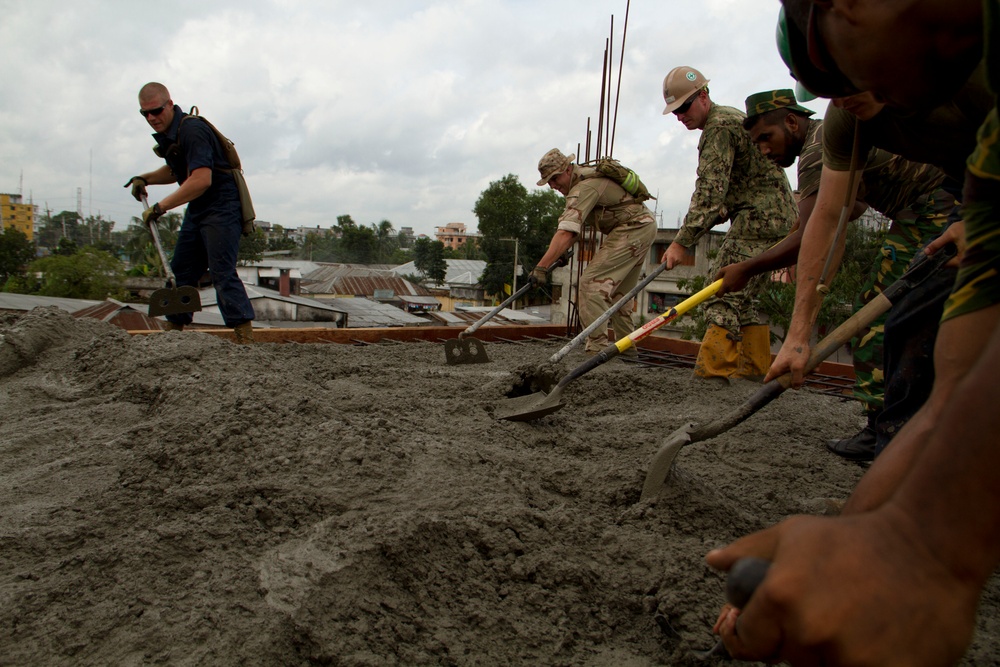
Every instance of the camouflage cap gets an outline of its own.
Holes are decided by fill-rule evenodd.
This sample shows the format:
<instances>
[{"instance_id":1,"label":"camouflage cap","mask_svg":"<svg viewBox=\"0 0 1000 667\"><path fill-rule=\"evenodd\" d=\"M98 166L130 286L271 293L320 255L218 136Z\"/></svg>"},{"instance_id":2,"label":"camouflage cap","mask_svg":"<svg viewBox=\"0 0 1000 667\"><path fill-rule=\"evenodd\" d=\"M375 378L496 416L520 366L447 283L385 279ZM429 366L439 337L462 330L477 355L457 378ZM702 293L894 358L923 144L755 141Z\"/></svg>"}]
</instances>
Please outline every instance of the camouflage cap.
<instances>
[{"instance_id":1,"label":"camouflage cap","mask_svg":"<svg viewBox=\"0 0 1000 667\"><path fill-rule=\"evenodd\" d=\"M574 156L568 156L564 154L557 148L553 148L544 154L538 163L538 167L541 177L537 184L539 186L543 186L547 184L551 178L565 170L574 161Z\"/></svg>"},{"instance_id":2,"label":"camouflage cap","mask_svg":"<svg viewBox=\"0 0 1000 667\"><path fill-rule=\"evenodd\" d=\"M746 116L750 118L778 109L786 109L800 112L806 115L812 115L816 112L798 105L794 93L791 89L779 89L777 90L769 91L752 94L746 98Z\"/></svg>"}]
</instances>

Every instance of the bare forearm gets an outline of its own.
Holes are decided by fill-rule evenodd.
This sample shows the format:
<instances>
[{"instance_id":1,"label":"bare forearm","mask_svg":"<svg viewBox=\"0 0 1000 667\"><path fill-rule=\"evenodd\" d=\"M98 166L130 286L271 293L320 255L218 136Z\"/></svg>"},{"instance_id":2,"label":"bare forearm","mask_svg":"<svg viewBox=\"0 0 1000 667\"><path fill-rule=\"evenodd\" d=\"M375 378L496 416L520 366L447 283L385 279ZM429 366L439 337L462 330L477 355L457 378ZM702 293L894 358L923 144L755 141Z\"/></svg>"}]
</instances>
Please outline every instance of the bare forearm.
<instances>
[{"instance_id":1,"label":"bare forearm","mask_svg":"<svg viewBox=\"0 0 1000 667\"><path fill-rule=\"evenodd\" d=\"M557 230L554 235L546 252L538 263L538 266L545 268L549 267L571 247L576 239L576 235L566 230Z\"/></svg>"},{"instance_id":2,"label":"bare forearm","mask_svg":"<svg viewBox=\"0 0 1000 667\"><path fill-rule=\"evenodd\" d=\"M1000 491L1000 412L996 408L1000 394L1000 386L996 381L996 369L1000 367L1000 331L996 329L994 316L993 332L982 353L950 394L936 418L926 443L890 503L913 519L925 534L930 548L957 576L979 582L985 582L1000 561ZM983 313L978 325L989 313Z\"/></svg>"},{"instance_id":3,"label":"bare forearm","mask_svg":"<svg viewBox=\"0 0 1000 667\"><path fill-rule=\"evenodd\" d=\"M211 168L200 168L193 171L189 177L174 191L159 201L160 206L164 211L179 207L197 198L206 192L210 186L212 181Z\"/></svg>"}]
</instances>

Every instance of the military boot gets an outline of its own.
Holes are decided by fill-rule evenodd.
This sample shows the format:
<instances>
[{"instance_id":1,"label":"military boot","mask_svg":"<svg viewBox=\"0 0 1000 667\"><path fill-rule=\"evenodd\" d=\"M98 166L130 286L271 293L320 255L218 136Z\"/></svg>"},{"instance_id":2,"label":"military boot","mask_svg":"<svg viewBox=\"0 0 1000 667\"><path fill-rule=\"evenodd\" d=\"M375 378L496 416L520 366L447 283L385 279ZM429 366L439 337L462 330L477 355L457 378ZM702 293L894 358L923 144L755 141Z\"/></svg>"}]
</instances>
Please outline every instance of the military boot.
<instances>
[{"instance_id":1,"label":"military boot","mask_svg":"<svg viewBox=\"0 0 1000 667\"><path fill-rule=\"evenodd\" d=\"M831 453L852 461L873 461L875 457L877 438L876 439L875 423L878 413L869 413L868 422L864 428L856 434L848 438L828 440L826 446Z\"/></svg>"},{"instance_id":2,"label":"military boot","mask_svg":"<svg viewBox=\"0 0 1000 667\"><path fill-rule=\"evenodd\" d=\"M178 324L168 321L166 321L162 326L162 330L167 331L181 331L185 328L183 324Z\"/></svg>"},{"instance_id":3,"label":"military boot","mask_svg":"<svg viewBox=\"0 0 1000 667\"><path fill-rule=\"evenodd\" d=\"M247 321L239 325L234 328L234 332L237 344L245 345L254 344L254 340L251 321Z\"/></svg>"}]
</instances>

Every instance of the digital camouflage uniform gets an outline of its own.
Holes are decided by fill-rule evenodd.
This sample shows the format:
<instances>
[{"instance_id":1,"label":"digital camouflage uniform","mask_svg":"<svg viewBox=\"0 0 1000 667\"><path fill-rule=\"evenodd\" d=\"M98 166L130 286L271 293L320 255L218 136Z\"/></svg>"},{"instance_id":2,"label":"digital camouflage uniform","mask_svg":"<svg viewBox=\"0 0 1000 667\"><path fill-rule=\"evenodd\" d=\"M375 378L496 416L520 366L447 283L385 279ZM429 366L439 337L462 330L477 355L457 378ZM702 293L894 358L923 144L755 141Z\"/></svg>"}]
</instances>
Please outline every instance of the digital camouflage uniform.
<instances>
[{"instance_id":1,"label":"digital camouflage uniform","mask_svg":"<svg viewBox=\"0 0 1000 667\"><path fill-rule=\"evenodd\" d=\"M559 219L557 228L578 235L589 225L594 225L604 235L599 248L587 265L581 277L579 306L581 320L585 328L591 324L637 284L647 254L655 238L656 228L654 215L645 205L626 192L618 183L598 173L594 168L574 165L571 186L566 196L565 208ZM618 339L624 338L636 328L631 316L624 307L611 316L610 321ZM599 350L608 345L609 341L605 330L597 330L588 338L586 349L592 351Z\"/></svg>"},{"instance_id":2,"label":"digital camouflage uniform","mask_svg":"<svg viewBox=\"0 0 1000 667\"><path fill-rule=\"evenodd\" d=\"M858 199L891 220L891 225L882 243L880 260L875 264L854 304L855 312L880 294L901 276L921 248L942 232L955 205L954 197L940 187L945 179L945 174L933 166L914 162L873 147L868 152L860 178ZM871 414L882 409L884 397L884 328L888 313L876 319L852 341L853 363L856 377L854 395ZM810 120L806 140L798 162L798 182L801 197L810 197L818 192L821 172L824 162L824 128L845 122L854 125L854 116L831 106L827 113L828 121ZM849 168L849 157L846 165L836 161L826 166L838 170ZM853 142L853 130L850 134L835 133L836 137Z\"/></svg>"},{"instance_id":3,"label":"digital camouflage uniform","mask_svg":"<svg viewBox=\"0 0 1000 667\"><path fill-rule=\"evenodd\" d=\"M696 185L684 223L673 241L689 249L711 228L728 220L730 227L711 266L710 275L715 275L720 268L758 255L774 245L786 235L798 216L797 205L784 172L757 149L742 126L745 115L735 108L712 104L699 143L699 160ZM710 329L701 347L709 350L721 335L738 342L744 334L754 335L760 342L759 333L768 337L765 343L767 356L764 371L769 362L769 335L758 308L757 299L770 276L760 275L752 278L744 290L710 300L705 307L706 321L726 331ZM712 364L696 364L696 375L712 375L704 370ZM754 377L763 373L737 371L732 375Z\"/></svg>"},{"instance_id":4,"label":"digital camouflage uniform","mask_svg":"<svg viewBox=\"0 0 1000 667\"><path fill-rule=\"evenodd\" d=\"M944 321L1000 303L1000 120L995 103L977 133L977 145L968 159L964 196L963 215L967 245L956 282L946 304L942 319ZM984 13L986 81L992 92L1000 91L1000 18L995 0L985 0Z\"/></svg>"}]
</instances>

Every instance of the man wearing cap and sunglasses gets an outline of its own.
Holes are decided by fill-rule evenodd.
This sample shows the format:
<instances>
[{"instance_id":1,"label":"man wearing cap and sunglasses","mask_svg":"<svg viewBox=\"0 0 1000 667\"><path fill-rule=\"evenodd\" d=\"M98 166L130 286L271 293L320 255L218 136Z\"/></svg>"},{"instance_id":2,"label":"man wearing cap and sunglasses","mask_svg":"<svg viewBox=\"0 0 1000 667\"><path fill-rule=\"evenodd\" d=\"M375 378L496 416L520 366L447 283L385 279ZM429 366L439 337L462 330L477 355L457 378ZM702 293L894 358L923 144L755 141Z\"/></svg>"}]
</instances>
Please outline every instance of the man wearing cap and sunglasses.
<instances>
[{"instance_id":1,"label":"man wearing cap and sunglasses","mask_svg":"<svg viewBox=\"0 0 1000 667\"><path fill-rule=\"evenodd\" d=\"M539 285L546 285L548 268L571 247L586 225L594 225L604 236L598 249L581 276L579 309L581 322L585 328L595 321L621 297L628 293L638 282L646 256L655 238L656 228L654 215L643 203L612 179L601 174L595 168L574 164L574 157L554 148L544 154L538 164L540 178L536 185L546 185L564 195L566 202L554 235L547 250L532 273ZM630 316L620 309L611 316L610 321L618 339L628 336L635 328ZM600 327L586 341L586 351L596 353L609 344L607 333Z\"/></svg>"},{"instance_id":2,"label":"man wearing cap and sunglasses","mask_svg":"<svg viewBox=\"0 0 1000 667\"><path fill-rule=\"evenodd\" d=\"M743 610L725 608L715 626L730 654L736 658L826 665L951 665L961 658L973 636L978 599L1000 561L1000 385L1000 172L1000 122L995 104L978 130L978 141L968 158L962 205L966 250L943 315L934 350L935 378L931 396L859 482L840 518L796 517L707 554L708 564L725 571L744 556L770 560L769 571ZM1000 90L1000 17L996 0L879 0L783 0L795 41L791 47L792 72L809 91L829 96L846 96L863 89L894 105L920 113L924 106L952 98L967 81L979 59L985 55L990 91Z\"/></svg>"},{"instance_id":3,"label":"man wearing cap and sunglasses","mask_svg":"<svg viewBox=\"0 0 1000 667\"><path fill-rule=\"evenodd\" d=\"M189 117L173 102L166 87L159 83L152 82L143 86L139 93L140 113L155 132L153 136L157 143L153 151L167 163L153 171L132 177L126 185L136 200L141 202L146 195L146 185L180 184L178 188L144 211L142 217L144 223L153 223L168 210L188 204L170 264L179 286L198 286L202 276L208 270L216 292L219 310L227 326L234 328L237 342L244 344L253 343L252 324L255 314L242 281L235 270L242 231L242 212L238 189L219 141L214 132L196 116ZM180 330L192 321L192 313L167 314L168 329Z\"/></svg>"},{"instance_id":4,"label":"man wearing cap and sunglasses","mask_svg":"<svg viewBox=\"0 0 1000 667\"><path fill-rule=\"evenodd\" d=\"M707 79L699 71L682 65L670 71L663 81L664 115L673 114L689 130L700 130L698 178L683 225L661 259L670 269L683 261L703 235L714 227L729 220L730 227L712 264L713 273L723 266L756 256L785 236L798 216L795 200L784 172L761 154L742 127L744 114L737 109L715 104L710 98ZM770 331L757 307L757 296L764 286L766 275L752 278L744 288L710 300L704 307L709 326L701 343L694 371L697 377L749 378L760 380L770 365Z\"/></svg>"},{"instance_id":5,"label":"man wearing cap and sunglasses","mask_svg":"<svg viewBox=\"0 0 1000 667\"><path fill-rule=\"evenodd\" d=\"M917 252L942 231L955 205L954 195L941 188L946 175L931 165L913 162L872 147L859 159L860 185L850 218L855 219L869 206L892 221L877 261L855 306L857 311L900 277ZM820 196L826 196L830 189L822 184L831 172L822 170L826 121L809 118L814 112L798 104L792 89L783 89L754 94L746 99L747 117L743 125L758 148L779 167L789 167L798 159L798 203L800 214L797 229L776 246L753 258L722 268L715 278L723 278L722 293L742 287L751 276L769 273L796 263L804 230ZM906 406L896 403L890 407L893 423L877 423L883 411L883 346L885 315L857 335L854 347L855 396L865 407L868 424L855 436L828 442L827 447L833 453L852 460L871 461L898 428L922 403L911 386L897 393ZM820 206L815 224L836 226L838 219L823 219L835 212L828 206ZM881 109L881 105L862 106L856 102L855 111L866 116ZM812 321L804 335L808 344ZM920 381L907 375L908 385Z\"/></svg>"}]
</instances>

